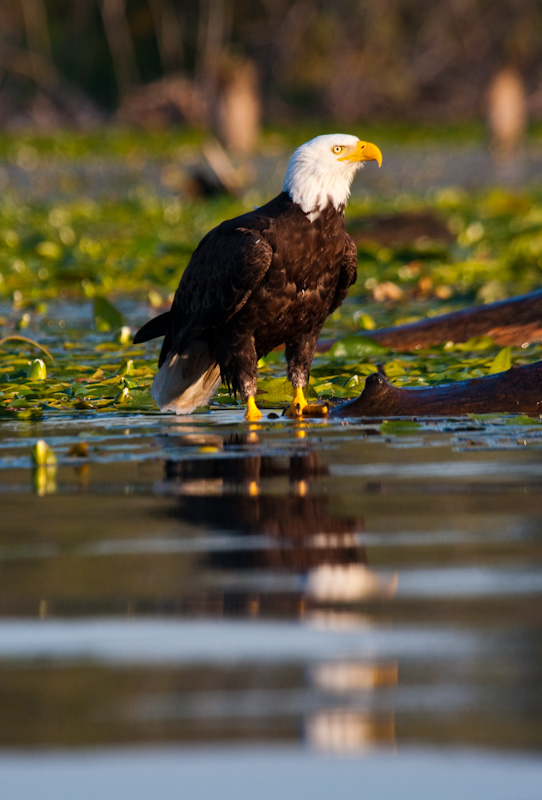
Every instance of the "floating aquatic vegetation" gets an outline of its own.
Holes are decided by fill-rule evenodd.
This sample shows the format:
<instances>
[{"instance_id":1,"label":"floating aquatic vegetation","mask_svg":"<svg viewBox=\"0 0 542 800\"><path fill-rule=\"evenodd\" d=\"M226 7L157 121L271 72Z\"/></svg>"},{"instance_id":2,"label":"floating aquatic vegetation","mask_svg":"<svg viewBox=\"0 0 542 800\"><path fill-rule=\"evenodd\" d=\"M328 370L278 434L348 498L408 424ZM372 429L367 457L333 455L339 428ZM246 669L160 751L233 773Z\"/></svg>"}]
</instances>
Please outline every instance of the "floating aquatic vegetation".
<instances>
[{"instance_id":1,"label":"floating aquatic vegetation","mask_svg":"<svg viewBox=\"0 0 542 800\"><path fill-rule=\"evenodd\" d=\"M60 142L25 141L32 155L32 174L41 178L29 187L10 183L0 198L0 303L0 320L5 335L0 339L0 416L11 419L38 419L42 414L92 412L107 410L155 412L149 389L156 369L158 345L131 346L131 328L169 305L183 269L202 235L223 219L239 213L265 199L253 196L196 201L173 191L159 179L164 164L179 160L182 146L193 155L194 141L144 141L144 137L112 136L109 151L90 137L72 142L67 134ZM424 385L485 375L540 358L540 346L501 350L488 338L406 354L393 353L370 339L372 329L450 311L473 302L484 302L538 288L542 279L542 192L536 188L513 191L498 189L472 194L448 187L421 197L402 195L354 197L347 210L347 224L353 229L366 216L418 213L424 211L440 215L440 226L448 235L432 240L431 230L403 241L379 242L366 229L359 243L359 277L346 302L327 322L322 338L335 340L332 348L314 358L310 389L312 397L343 399L360 393L368 375L380 369L398 386ZM260 360L259 395L265 405L285 405L291 400L291 388L286 381L283 354L275 352ZM211 404L224 406L235 402L223 387ZM100 148L100 182L93 180L95 148ZM119 157L129 153L125 175L119 180ZM65 188L61 175L71 175L70 192ZM3 144L8 157L15 144ZM150 172L141 172L145 162Z\"/></svg>"}]
</instances>

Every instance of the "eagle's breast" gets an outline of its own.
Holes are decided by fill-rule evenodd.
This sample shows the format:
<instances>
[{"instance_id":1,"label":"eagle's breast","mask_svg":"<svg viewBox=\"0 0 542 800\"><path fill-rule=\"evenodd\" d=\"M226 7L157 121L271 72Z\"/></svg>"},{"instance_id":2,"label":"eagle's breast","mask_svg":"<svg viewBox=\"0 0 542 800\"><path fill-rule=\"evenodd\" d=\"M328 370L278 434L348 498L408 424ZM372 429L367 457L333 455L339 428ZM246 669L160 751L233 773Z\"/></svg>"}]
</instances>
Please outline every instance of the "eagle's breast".
<instances>
[{"instance_id":1,"label":"eagle's breast","mask_svg":"<svg viewBox=\"0 0 542 800\"><path fill-rule=\"evenodd\" d=\"M346 236L343 214L330 206L312 223L296 204L289 203L284 212L271 220L267 229L262 232L270 243L273 253L270 267L259 286L255 289L239 320L243 329L253 331L257 352L264 353L279 345L313 333L317 336L328 314L335 292L345 249Z\"/></svg>"}]
</instances>

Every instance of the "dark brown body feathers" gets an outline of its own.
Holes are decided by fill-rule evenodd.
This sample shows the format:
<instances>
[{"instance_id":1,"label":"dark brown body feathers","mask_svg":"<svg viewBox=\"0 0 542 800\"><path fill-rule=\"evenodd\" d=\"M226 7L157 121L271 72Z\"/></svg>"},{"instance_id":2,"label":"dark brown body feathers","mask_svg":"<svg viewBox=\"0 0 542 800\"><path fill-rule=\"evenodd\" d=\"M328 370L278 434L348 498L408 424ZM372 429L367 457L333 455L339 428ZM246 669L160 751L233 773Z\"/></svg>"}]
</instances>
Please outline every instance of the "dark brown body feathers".
<instances>
[{"instance_id":1,"label":"dark brown body feathers","mask_svg":"<svg viewBox=\"0 0 542 800\"><path fill-rule=\"evenodd\" d=\"M139 341L165 334L160 361L161 365L170 352L182 354L196 341L206 342L212 360L219 365L222 378L233 392L246 396L256 394L257 360L279 345L285 345L289 379L296 388L306 386L317 341L327 316L342 303L357 274L357 250L344 225L343 208L337 211L330 203L312 223L298 205L293 203L285 191L261 208L220 224L204 237L195 251L182 277L170 311L143 327L133 341Z\"/></svg>"}]
</instances>

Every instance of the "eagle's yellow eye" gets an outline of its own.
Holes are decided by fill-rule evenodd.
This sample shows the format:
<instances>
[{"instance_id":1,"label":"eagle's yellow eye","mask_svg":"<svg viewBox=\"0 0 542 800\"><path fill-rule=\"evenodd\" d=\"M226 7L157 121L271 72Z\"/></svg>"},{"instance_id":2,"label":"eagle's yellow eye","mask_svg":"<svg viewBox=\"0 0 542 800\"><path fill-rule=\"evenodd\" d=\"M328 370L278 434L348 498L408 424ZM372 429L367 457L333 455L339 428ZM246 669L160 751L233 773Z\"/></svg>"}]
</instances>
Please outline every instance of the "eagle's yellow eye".
<instances>
[{"instance_id":1,"label":"eagle's yellow eye","mask_svg":"<svg viewBox=\"0 0 542 800\"><path fill-rule=\"evenodd\" d=\"M343 152L344 148L345 150L344 146L336 145L332 148L332 152L337 155Z\"/></svg>"}]
</instances>

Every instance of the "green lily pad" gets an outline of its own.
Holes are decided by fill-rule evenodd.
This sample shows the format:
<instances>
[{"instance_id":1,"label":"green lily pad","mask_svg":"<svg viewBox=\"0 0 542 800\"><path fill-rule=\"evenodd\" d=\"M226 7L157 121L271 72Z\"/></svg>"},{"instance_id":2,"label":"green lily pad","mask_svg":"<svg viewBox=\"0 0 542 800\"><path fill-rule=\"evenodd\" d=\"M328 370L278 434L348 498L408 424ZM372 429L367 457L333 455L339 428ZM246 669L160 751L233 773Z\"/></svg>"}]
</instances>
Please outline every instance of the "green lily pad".
<instances>
[{"instance_id":1,"label":"green lily pad","mask_svg":"<svg viewBox=\"0 0 542 800\"><path fill-rule=\"evenodd\" d=\"M390 352L390 350L367 336L356 334L350 334L341 338L339 341L335 342L326 355L332 359L355 358L365 358L369 356L382 355Z\"/></svg>"},{"instance_id":2,"label":"green lily pad","mask_svg":"<svg viewBox=\"0 0 542 800\"><path fill-rule=\"evenodd\" d=\"M410 420L384 420L380 426L380 433L383 435L407 435L415 432L421 430L422 427L420 423Z\"/></svg>"},{"instance_id":3,"label":"green lily pad","mask_svg":"<svg viewBox=\"0 0 542 800\"><path fill-rule=\"evenodd\" d=\"M499 351L499 352L492 361L489 367L488 374L496 374L508 370L512 365L511 348L508 346Z\"/></svg>"}]
</instances>

